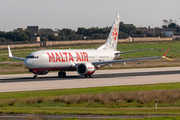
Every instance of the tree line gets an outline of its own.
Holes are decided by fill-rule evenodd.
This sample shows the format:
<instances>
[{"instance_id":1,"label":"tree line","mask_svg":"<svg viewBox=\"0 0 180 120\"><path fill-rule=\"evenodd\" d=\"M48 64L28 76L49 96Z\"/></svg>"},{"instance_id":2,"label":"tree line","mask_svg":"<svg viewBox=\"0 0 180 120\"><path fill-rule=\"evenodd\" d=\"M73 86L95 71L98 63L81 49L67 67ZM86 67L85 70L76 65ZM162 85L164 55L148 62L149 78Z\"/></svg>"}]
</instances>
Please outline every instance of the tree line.
<instances>
[{"instance_id":1,"label":"tree line","mask_svg":"<svg viewBox=\"0 0 180 120\"><path fill-rule=\"evenodd\" d=\"M79 27L77 30L77 31L70 29L65 28L61 29L57 29L53 30L50 28L43 28L39 29L39 33L38 33L35 35L42 38L40 39L43 41L64 41L81 40L85 40L102 39L107 39L108 36L111 29L111 27L106 27L102 28L94 27L89 28ZM20 31L16 30L8 32L0 31L0 42L13 41L11 42L24 41L28 41L30 38L32 34L32 32L28 30ZM122 22L120 24L119 32L120 30L118 38L120 39L124 39L128 37L130 33L138 31L137 30L137 28L135 26L131 25L127 25ZM42 37L45 35L47 37ZM56 34L58 35L55 35Z\"/></svg>"},{"instance_id":2,"label":"tree line","mask_svg":"<svg viewBox=\"0 0 180 120\"><path fill-rule=\"evenodd\" d=\"M65 28L61 29L57 29L53 30L50 28L43 28L39 29L39 33L36 34L36 36L41 37L41 40L44 41L63 41L80 40L84 40L103 39L107 39L108 36L111 29L111 27L106 27L102 28L94 27L89 28L79 27L77 30L77 31L70 29ZM22 41L28 41L30 38L32 34L32 32L28 30L20 31L16 30L8 32L0 31L0 42L13 41L11 42ZM139 30L138 32L138 28L132 24L125 24L122 22L120 22L119 30L119 34L118 38L121 39L125 39L129 37L129 36L136 37L143 37L142 33ZM180 32L180 26L179 26L174 22L172 20L168 21L169 20L163 20L164 26L163 24L162 28L169 28L176 29L176 32ZM150 37L156 37L161 36L159 37L164 37L166 36L162 33L159 33L154 35L148 34L145 36ZM46 35L45 36L45 37L42 36Z\"/></svg>"},{"instance_id":3,"label":"tree line","mask_svg":"<svg viewBox=\"0 0 180 120\"><path fill-rule=\"evenodd\" d=\"M28 30L20 31L15 30L13 31L8 32L0 31L0 42L7 42L8 40L11 41L15 42L18 41L28 41L29 39L29 35L33 33L32 32Z\"/></svg>"},{"instance_id":4,"label":"tree line","mask_svg":"<svg viewBox=\"0 0 180 120\"><path fill-rule=\"evenodd\" d=\"M111 27L106 27L102 28L94 27L89 28L79 27L77 30L77 31L65 28L61 29L63 30L57 29L55 30L57 31L53 31L54 30L47 28L48 29L43 29L45 28L39 30L40 32L40 34L50 34L46 37L49 38L44 40L59 41L65 41L70 40L68 41L75 40L85 40L102 39L107 39L108 36L111 29ZM133 25L127 25L122 22L121 21L119 30L119 34L118 38L121 39L126 39L131 33L135 33L137 30L137 28ZM58 36L54 35L54 32L55 32L59 35Z\"/></svg>"},{"instance_id":5,"label":"tree line","mask_svg":"<svg viewBox=\"0 0 180 120\"><path fill-rule=\"evenodd\" d=\"M168 20L163 20L163 24L162 28L167 28L176 29L176 32L180 32L180 27L177 23L177 21L173 21L172 19Z\"/></svg>"}]
</instances>

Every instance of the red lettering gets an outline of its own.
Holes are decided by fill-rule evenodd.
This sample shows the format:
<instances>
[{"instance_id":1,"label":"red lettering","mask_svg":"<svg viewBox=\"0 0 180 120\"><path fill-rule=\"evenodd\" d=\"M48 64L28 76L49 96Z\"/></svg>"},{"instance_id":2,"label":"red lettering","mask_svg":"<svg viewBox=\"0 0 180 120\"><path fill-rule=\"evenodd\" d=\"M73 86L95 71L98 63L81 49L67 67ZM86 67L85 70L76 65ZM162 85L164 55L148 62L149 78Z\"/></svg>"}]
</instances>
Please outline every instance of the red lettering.
<instances>
[{"instance_id":1,"label":"red lettering","mask_svg":"<svg viewBox=\"0 0 180 120\"><path fill-rule=\"evenodd\" d=\"M76 62L77 61L81 61L81 58L78 52L76 52L77 58Z\"/></svg>"},{"instance_id":2,"label":"red lettering","mask_svg":"<svg viewBox=\"0 0 180 120\"><path fill-rule=\"evenodd\" d=\"M94 69L94 67L88 67L88 69Z\"/></svg>"},{"instance_id":3,"label":"red lettering","mask_svg":"<svg viewBox=\"0 0 180 120\"><path fill-rule=\"evenodd\" d=\"M63 54L64 54L66 58L66 63L68 61L67 52L63 52Z\"/></svg>"},{"instance_id":4,"label":"red lettering","mask_svg":"<svg viewBox=\"0 0 180 120\"><path fill-rule=\"evenodd\" d=\"M59 54L55 52L56 58L56 63L57 61L61 62Z\"/></svg>"},{"instance_id":5,"label":"red lettering","mask_svg":"<svg viewBox=\"0 0 180 120\"><path fill-rule=\"evenodd\" d=\"M69 53L69 61L75 62L74 61L74 60L72 55L69 51L68 55Z\"/></svg>"},{"instance_id":6,"label":"red lettering","mask_svg":"<svg viewBox=\"0 0 180 120\"><path fill-rule=\"evenodd\" d=\"M88 61L88 54L86 52L82 52L84 56L84 61Z\"/></svg>"},{"instance_id":7,"label":"red lettering","mask_svg":"<svg viewBox=\"0 0 180 120\"><path fill-rule=\"evenodd\" d=\"M51 53L51 56L48 52L47 54L49 57L49 62L52 62L50 61L55 62L55 58L53 53Z\"/></svg>"},{"instance_id":8,"label":"red lettering","mask_svg":"<svg viewBox=\"0 0 180 120\"><path fill-rule=\"evenodd\" d=\"M82 62L83 60L83 55L80 51L80 53L82 57Z\"/></svg>"},{"instance_id":9,"label":"red lettering","mask_svg":"<svg viewBox=\"0 0 180 120\"><path fill-rule=\"evenodd\" d=\"M61 53L59 52L60 55L62 59L62 62L65 62L65 58L64 60L63 57Z\"/></svg>"}]
</instances>

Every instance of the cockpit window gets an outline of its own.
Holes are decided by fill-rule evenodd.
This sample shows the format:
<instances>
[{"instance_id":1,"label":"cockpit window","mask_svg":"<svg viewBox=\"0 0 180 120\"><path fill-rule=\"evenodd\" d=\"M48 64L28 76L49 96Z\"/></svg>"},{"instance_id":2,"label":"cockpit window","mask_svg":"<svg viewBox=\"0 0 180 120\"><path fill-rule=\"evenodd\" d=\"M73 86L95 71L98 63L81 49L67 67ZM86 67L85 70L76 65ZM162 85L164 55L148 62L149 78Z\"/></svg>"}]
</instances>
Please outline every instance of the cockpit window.
<instances>
[{"instance_id":1,"label":"cockpit window","mask_svg":"<svg viewBox=\"0 0 180 120\"><path fill-rule=\"evenodd\" d=\"M40 57L38 56L27 56L27 58L33 58L38 59Z\"/></svg>"},{"instance_id":2,"label":"cockpit window","mask_svg":"<svg viewBox=\"0 0 180 120\"><path fill-rule=\"evenodd\" d=\"M34 56L27 56L27 58L34 58Z\"/></svg>"}]
</instances>

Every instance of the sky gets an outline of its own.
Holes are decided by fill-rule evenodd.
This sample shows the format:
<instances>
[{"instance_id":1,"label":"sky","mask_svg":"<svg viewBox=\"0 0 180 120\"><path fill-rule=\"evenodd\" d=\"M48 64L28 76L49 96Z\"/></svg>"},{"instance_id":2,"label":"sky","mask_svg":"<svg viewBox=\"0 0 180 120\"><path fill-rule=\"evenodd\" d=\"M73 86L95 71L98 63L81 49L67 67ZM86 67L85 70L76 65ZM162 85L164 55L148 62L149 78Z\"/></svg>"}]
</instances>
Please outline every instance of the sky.
<instances>
[{"instance_id":1,"label":"sky","mask_svg":"<svg viewBox=\"0 0 180 120\"><path fill-rule=\"evenodd\" d=\"M53 29L59 28L57 29L69 28L76 31L78 27L83 27L87 28L94 27L99 27L103 28L104 27L111 26L115 17L117 13L121 15L121 21L127 24L133 24L138 27L161 27L163 24L163 19L169 20L170 19L176 20L178 25L180 22L180 0L0 0L0 31L12 31L17 28L27 28L27 26L39 26L39 28L49 28Z\"/></svg>"}]
</instances>

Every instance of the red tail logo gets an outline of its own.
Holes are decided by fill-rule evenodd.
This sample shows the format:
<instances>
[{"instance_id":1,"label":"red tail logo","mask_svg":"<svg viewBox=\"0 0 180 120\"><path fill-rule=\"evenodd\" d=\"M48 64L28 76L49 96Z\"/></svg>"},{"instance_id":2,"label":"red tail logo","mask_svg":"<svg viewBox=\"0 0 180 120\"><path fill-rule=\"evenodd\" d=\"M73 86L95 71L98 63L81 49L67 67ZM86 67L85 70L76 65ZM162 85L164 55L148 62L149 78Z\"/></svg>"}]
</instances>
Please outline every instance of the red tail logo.
<instances>
[{"instance_id":1,"label":"red tail logo","mask_svg":"<svg viewBox=\"0 0 180 120\"><path fill-rule=\"evenodd\" d=\"M112 36L114 36L114 40L116 40L117 35L118 37L118 32L117 32L115 27L113 32L112 30Z\"/></svg>"}]
</instances>

